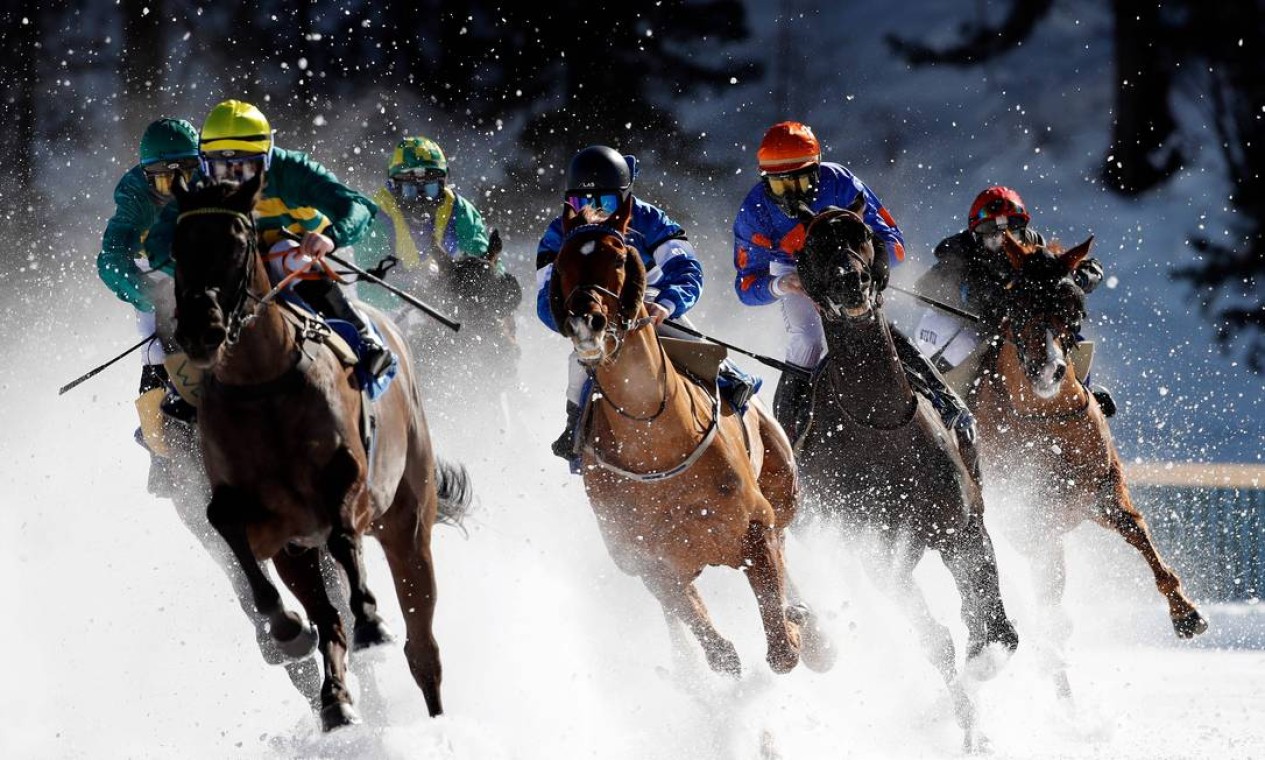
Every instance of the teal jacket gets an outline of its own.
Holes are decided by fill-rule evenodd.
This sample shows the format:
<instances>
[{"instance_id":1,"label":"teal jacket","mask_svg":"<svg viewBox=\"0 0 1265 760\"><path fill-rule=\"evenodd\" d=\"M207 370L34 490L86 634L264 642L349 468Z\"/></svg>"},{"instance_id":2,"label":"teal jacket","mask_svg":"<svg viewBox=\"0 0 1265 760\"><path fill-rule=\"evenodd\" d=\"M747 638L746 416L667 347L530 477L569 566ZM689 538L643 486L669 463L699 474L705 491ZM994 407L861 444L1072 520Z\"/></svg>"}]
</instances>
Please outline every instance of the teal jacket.
<instances>
[{"instance_id":1,"label":"teal jacket","mask_svg":"<svg viewBox=\"0 0 1265 760\"><path fill-rule=\"evenodd\" d=\"M145 312L152 312L155 306L146 298L142 286L146 276L135 260L141 254L148 234L158 217L162 207L154 198L140 166L136 165L124 174L117 184L114 193L116 209L107 224L97 262L99 277L118 298Z\"/></svg>"},{"instance_id":2,"label":"teal jacket","mask_svg":"<svg viewBox=\"0 0 1265 760\"><path fill-rule=\"evenodd\" d=\"M365 234L378 211L377 205L360 193L338 181L334 174L302 152L274 148L261 196L254 213L257 227L265 245L270 246L281 240L280 228L284 227L299 234L308 231L322 232L333 240L336 247L353 246ZM171 256L171 246L176 220L180 212L177 201L172 201L164 208L146 240L145 247L151 263L162 271L175 272Z\"/></svg>"}]
</instances>

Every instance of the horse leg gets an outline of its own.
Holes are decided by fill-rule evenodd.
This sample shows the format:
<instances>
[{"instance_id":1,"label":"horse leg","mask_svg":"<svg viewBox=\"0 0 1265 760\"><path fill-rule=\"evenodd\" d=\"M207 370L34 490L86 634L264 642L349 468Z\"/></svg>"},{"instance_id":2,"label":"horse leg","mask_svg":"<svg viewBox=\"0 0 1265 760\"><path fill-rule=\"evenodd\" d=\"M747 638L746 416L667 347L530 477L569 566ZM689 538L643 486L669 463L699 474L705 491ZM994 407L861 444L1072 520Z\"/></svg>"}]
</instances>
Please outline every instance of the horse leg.
<instances>
[{"instance_id":1,"label":"horse leg","mask_svg":"<svg viewBox=\"0 0 1265 760\"><path fill-rule=\"evenodd\" d=\"M423 694L430 716L440 715L443 711L441 695L442 668L438 644L432 633L437 591L430 541L436 507L433 503L423 508L422 499L413 492L414 485L402 482L395 501L384 516L383 527L376 535L384 550L396 587L398 599L405 618L407 634L404 651L414 678Z\"/></svg>"},{"instance_id":2,"label":"horse leg","mask_svg":"<svg viewBox=\"0 0 1265 760\"><path fill-rule=\"evenodd\" d=\"M1191 638L1207 631L1208 624L1182 590L1179 578L1163 560L1156 548L1145 520L1133 505L1128 489L1120 472L1118 463L1113 463L1111 481L1100 496L1099 508L1094 516L1098 523L1117 532L1145 558L1153 573L1157 588L1168 602L1171 621L1177 636L1181 638Z\"/></svg>"},{"instance_id":3,"label":"horse leg","mask_svg":"<svg viewBox=\"0 0 1265 760\"><path fill-rule=\"evenodd\" d=\"M996 643L1004 646L1004 654L1008 657L1018 646L1018 636L1007 616L1001 597L996 557L991 538L984 525L982 515L973 514L968 517L965 528L941 537L940 553L956 584L962 601L962 616L969 632L966 660L970 666L988 645ZM1002 663L997 662L988 667L976 667L977 677L984 679L993 677Z\"/></svg>"},{"instance_id":4,"label":"horse leg","mask_svg":"<svg viewBox=\"0 0 1265 760\"><path fill-rule=\"evenodd\" d=\"M681 619L701 644L709 666L716 672L736 677L741 677L741 663L735 647L715 629L700 595L691 581L682 582L656 575L642 576L642 580L662 606L666 617Z\"/></svg>"},{"instance_id":5,"label":"horse leg","mask_svg":"<svg viewBox=\"0 0 1265 760\"><path fill-rule=\"evenodd\" d=\"M897 604L914 627L928 660L942 676L953 702L955 717L964 734L964 749L969 752L980 751L988 742L978 731L975 708L957 674L955 649L949 629L935 620L928 607L925 597L913 578L913 572L925 549L907 538L898 544L893 544L885 566L881 561L867 563L867 570L875 581Z\"/></svg>"},{"instance_id":6,"label":"horse leg","mask_svg":"<svg viewBox=\"0 0 1265 760\"><path fill-rule=\"evenodd\" d=\"M264 518L264 509L257 501L238 490L227 486L222 486L215 489L207 509L207 519L224 540L233 553L250 589L257 613L267 619L272 637L285 656L296 659L307 657L315 648L317 639L313 630L296 613L285 610L278 591L259 563L250 546L247 529L249 525Z\"/></svg>"},{"instance_id":7,"label":"horse leg","mask_svg":"<svg viewBox=\"0 0 1265 760\"><path fill-rule=\"evenodd\" d=\"M815 672L827 672L834 666L838 654L833 643L821 627L819 617L804 600L788 571L785 575L787 601L786 618L798 626L801 640L800 657L805 666ZM780 538L785 552L785 536L784 531Z\"/></svg>"},{"instance_id":8,"label":"horse leg","mask_svg":"<svg viewBox=\"0 0 1265 760\"><path fill-rule=\"evenodd\" d=\"M1071 632L1071 624L1062 603L1066 582L1066 569L1063 538L1060 534L1047 543L1036 543L1030 553L1033 572L1037 578L1037 594L1044 613L1049 616L1047 626L1050 642L1049 650L1044 658L1046 667L1050 670L1058 698L1070 700L1072 695L1064 653L1066 644Z\"/></svg>"},{"instance_id":9,"label":"horse leg","mask_svg":"<svg viewBox=\"0 0 1265 760\"><path fill-rule=\"evenodd\" d=\"M321 568L320 551L311 549L292 553L288 547L275 556L274 563L286 585L301 603L315 624L320 635L319 649L325 666L325 678L321 687L321 707L320 714L323 730L328 731L359 723L360 719L352 705L352 700L346 685L346 635L337 610L329 598Z\"/></svg>"},{"instance_id":10,"label":"horse leg","mask_svg":"<svg viewBox=\"0 0 1265 760\"><path fill-rule=\"evenodd\" d=\"M779 533L773 527L752 521L744 541L744 554L746 575L757 600L765 630L768 649L766 659L775 673L788 673L799 662L800 636L798 626L787 619L786 606L784 558Z\"/></svg>"},{"instance_id":11,"label":"horse leg","mask_svg":"<svg viewBox=\"0 0 1265 760\"><path fill-rule=\"evenodd\" d=\"M363 545L359 535L344 529L337 529L331 533L327 543L328 551L346 573L350 597L349 602L353 620L353 650L358 651L393 642L394 637L377 611L376 598L367 585L363 557Z\"/></svg>"}]
</instances>

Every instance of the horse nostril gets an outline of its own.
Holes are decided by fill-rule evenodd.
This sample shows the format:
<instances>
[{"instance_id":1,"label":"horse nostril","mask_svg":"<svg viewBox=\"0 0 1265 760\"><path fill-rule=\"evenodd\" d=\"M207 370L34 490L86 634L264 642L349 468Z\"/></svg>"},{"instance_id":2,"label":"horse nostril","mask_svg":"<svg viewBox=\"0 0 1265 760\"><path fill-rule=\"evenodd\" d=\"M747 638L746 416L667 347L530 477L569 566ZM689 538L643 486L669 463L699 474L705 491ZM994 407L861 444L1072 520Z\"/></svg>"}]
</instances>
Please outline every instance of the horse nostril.
<instances>
[{"instance_id":1,"label":"horse nostril","mask_svg":"<svg viewBox=\"0 0 1265 760\"><path fill-rule=\"evenodd\" d=\"M225 329L218 325L213 325L204 332L203 338L205 346L218 346L226 340L227 334Z\"/></svg>"},{"instance_id":2,"label":"horse nostril","mask_svg":"<svg viewBox=\"0 0 1265 760\"><path fill-rule=\"evenodd\" d=\"M1055 369L1053 376L1054 381L1058 382L1062 380L1066 374L1067 368L1065 364L1059 364Z\"/></svg>"}]
</instances>

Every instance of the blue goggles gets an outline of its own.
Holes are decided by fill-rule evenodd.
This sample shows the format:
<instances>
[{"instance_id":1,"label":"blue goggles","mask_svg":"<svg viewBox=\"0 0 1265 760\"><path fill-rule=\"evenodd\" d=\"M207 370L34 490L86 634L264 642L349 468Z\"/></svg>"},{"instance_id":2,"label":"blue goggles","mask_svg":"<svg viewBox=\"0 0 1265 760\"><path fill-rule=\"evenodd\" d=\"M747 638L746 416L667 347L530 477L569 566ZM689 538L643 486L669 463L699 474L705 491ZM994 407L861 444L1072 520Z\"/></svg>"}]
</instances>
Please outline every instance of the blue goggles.
<instances>
[{"instance_id":1,"label":"blue goggles","mask_svg":"<svg viewBox=\"0 0 1265 760\"><path fill-rule=\"evenodd\" d=\"M618 210L622 200L621 195L617 192L568 192L565 197L565 202L577 212L586 207L592 207L609 215Z\"/></svg>"},{"instance_id":2,"label":"blue goggles","mask_svg":"<svg viewBox=\"0 0 1265 760\"><path fill-rule=\"evenodd\" d=\"M446 182L443 177L423 177L401 176L392 178L388 182L389 189L396 193L402 200L411 202L426 199L424 200L436 201L442 198Z\"/></svg>"}]
</instances>

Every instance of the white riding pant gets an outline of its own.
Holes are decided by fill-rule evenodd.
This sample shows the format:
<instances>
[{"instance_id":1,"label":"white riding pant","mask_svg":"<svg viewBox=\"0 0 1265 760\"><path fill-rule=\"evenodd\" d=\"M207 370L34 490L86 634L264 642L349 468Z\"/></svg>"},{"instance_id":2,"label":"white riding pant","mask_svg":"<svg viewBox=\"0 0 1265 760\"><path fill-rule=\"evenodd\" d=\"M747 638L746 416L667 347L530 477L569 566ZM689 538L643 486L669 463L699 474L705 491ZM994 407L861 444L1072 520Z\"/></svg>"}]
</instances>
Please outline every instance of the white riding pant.
<instances>
[{"instance_id":1,"label":"white riding pant","mask_svg":"<svg viewBox=\"0 0 1265 760\"><path fill-rule=\"evenodd\" d=\"M779 299L784 324L788 337L785 354L786 362L808 369L814 369L826 353L826 343L820 316L812 300L806 296L798 293L789 293ZM770 263L770 274L776 277L797 272L795 265L776 262Z\"/></svg>"},{"instance_id":2,"label":"white riding pant","mask_svg":"<svg viewBox=\"0 0 1265 760\"><path fill-rule=\"evenodd\" d=\"M161 365L168 354L165 345L174 345L175 315L174 278L164 272L151 269L146 258L136 258L136 264L145 274L146 278L156 285L149 290L153 297L155 310L151 313L136 309L138 337L147 337L156 333L159 338L146 344L141 350L141 358L143 365Z\"/></svg>"},{"instance_id":3,"label":"white riding pant","mask_svg":"<svg viewBox=\"0 0 1265 760\"><path fill-rule=\"evenodd\" d=\"M921 352L935 363L952 368L957 366L973 352L980 342L981 338L979 332L973 325L958 317L930 308L922 315L915 333L915 344Z\"/></svg>"}]
</instances>

